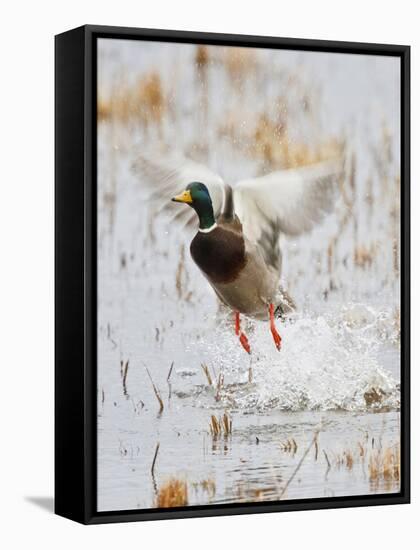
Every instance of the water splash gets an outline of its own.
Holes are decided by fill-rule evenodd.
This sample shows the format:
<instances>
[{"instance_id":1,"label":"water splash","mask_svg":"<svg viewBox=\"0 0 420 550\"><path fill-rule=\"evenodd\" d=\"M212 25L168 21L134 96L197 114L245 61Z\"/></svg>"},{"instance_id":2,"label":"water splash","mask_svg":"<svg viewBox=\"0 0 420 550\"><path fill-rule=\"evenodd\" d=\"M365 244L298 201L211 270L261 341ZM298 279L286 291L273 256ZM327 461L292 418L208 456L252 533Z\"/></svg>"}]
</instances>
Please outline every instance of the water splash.
<instances>
[{"instance_id":1,"label":"water splash","mask_svg":"<svg viewBox=\"0 0 420 550\"><path fill-rule=\"evenodd\" d=\"M201 343L203 356L207 356L214 373L223 373L225 383L219 391L218 400L222 407L266 411L272 409L292 411L313 410L337 410L354 411L377 410L395 410L399 408L399 390L398 377L386 368L386 353L397 354L398 350L388 343L390 329L387 325L388 313L358 304L351 304L336 311L317 316L302 315L281 325L283 344L280 354L275 349L266 323L248 323L249 338L252 343L253 355L249 360L224 322L218 324L216 330L206 336ZM200 392L197 404L206 406L211 398L208 391L201 393L196 385L194 389L195 400ZM248 382L251 367L252 381Z\"/></svg>"}]
</instances>

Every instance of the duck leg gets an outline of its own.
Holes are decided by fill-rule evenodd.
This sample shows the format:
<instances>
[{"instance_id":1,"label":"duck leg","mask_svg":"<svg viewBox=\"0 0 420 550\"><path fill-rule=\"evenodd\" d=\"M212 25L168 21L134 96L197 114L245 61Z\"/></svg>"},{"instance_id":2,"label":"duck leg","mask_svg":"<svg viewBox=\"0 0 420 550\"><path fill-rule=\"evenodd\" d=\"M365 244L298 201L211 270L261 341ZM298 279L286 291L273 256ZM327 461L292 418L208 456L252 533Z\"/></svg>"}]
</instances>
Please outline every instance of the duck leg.
<instances>
[{"instance_id":1,"label":"duck leg","mask_svg":"<svg viewBox=\"0 0 420 550\"><path fill-rule=\"evenodd\" d=\"M281 347L281 337L277 330L275 325L274 314L274 306L271 302L269 306L270 328L276 348L280 351Z\"/></svg>"},{"instance_id":2,"label":"duck leg","mask_svg":"<svg viewBox=\"0 0 420 550\"><path fill-rule=\"evenodd\" d=\"M250 355L251 351L247 336L241 331L240 326L240 314L239 312L235 312L235 333L238 337L239 335L239 340L241 344L245 351Z\"/></svg>"}]
</instances>

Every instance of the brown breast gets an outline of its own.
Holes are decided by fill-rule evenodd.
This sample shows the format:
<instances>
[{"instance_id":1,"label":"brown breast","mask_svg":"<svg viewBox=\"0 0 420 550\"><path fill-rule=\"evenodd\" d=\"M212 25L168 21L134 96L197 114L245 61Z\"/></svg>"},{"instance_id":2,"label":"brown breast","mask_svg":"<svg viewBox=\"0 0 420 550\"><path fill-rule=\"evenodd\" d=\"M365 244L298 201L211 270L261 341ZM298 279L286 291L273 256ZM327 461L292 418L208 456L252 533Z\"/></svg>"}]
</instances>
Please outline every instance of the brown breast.
<instances>
[{"instance_id":1,"label":"brown breast","mask_svg":"<svg viewBox=\"0 0 420 550\"><path fill-rule=\"evenodd\" d=\"M234 281L246 263L245 246L244 240L241 234L219 226L209 233L204 233L198 232L191 243L190 248L191 255L194 261L197 265L208 277L212 281L216 283L228 283Z\"/></svg>"}]
</instances>

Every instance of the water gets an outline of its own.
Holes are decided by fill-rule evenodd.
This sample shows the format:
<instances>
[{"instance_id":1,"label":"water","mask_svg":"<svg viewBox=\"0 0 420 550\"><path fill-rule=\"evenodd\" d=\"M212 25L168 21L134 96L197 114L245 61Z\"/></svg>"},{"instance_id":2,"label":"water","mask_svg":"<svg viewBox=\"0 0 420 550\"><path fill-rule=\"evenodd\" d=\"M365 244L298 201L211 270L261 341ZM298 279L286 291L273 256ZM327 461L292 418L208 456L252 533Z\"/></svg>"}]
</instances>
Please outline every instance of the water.
<instances>
[{"instance_id":1,"label":"water","mask_svg":"<svg viewBox=\"0 0 420 550\"><path fill-rule=\"evenodd\" d=\"M374 473L375 457L399 446L400 429L399 420L399 290L398 175L399 167L398 116L398 73L393 60L319 54L262 52L258 67L239 92L230 80L218 56L208 70L206 87L193 71L194 46L140 45L132 41L103 44L99 49L99 90L106 95L115 83L130 82L152 70L159 74L170 101L161 123L103 120L98 127L98 510L103 511L154 507L157 492L170 477L187 480L189 505L370 494L399 491L398 477ZM130 171L135 146L149 145L154 139L202 158L234 179L267 170L260 158L249 154L249 130L260 109L274 117L272 106L280 93L289 93L287 116L294 135L348 135L358 162L354 183L348 177L333 213L309 235L283 240L283 283L300 306L295 316L277 325L283 340L282 352L276 352L267 323L243 321L252 349L251 359L241 348L234 333L232 314L219 306L213 292L191 260L188 248L191 237L145 202L142 184ZM226 413L232 421L232 434L214 438L210 432L211 415L219 417ZM307 83L318 114L302 115L301 95ZM229 117L242 128L234 139L221 136L222 126ZM385 113L389 154L384 161L382 121ZM164 404L161 410L146 368ZM206 365L213 382L211 386L201 365ZM203 116L203 100L208 97L208 114ZM150 469L159 443L153 477ZM256 83L265 82L262 97Z\"/></svg>"},{"instance_id":2,"label":"water","mask_svg":"<svg viewBox=\"0 0 420 550\"><path fill-rule=\"evenodd\" d=\"M99 477L99 510L145 508L153 506L155 489L171 477L189 480L189 504L195 504L277 499L316 431L320 429L317 460L313 448L282 498L304 498L398 491L398 482L371 484L368 472L368 456L373 441L385 447L399 442L399 349L392 332L392 309L357 303L318 303L318 311L297 313L296 317L278 325L283 341L282 351L277 353L266 323L256 322L244 323L253 351L251 359L241 348L234 334L232 316L219 308L211 290L186 253L181 282L177 289L173 270L167 268L179 253L178 235L167 236L165 250L146 245L142 253L149 259L133 256L121 264L110 265L112 254L105 260L109 276L102 283L99 305L99 377L98 381ZM232 435L214 439L209 428L211 415L221 416L226 410L232 419ZM354 463L351 468L340 463L340 458L347 450L354 454ZM146 369L147 367L164 403L162 414ZM297 452L281 450L290 439L296 440ZM155 480L150 472L157 443L160 447L155 466ZM210 479L215 492L203 490L200 483ZM208 366L213 386L208 384L202 365ZM221 373L224 386L217 392L216 386ZM164 223L155 222L156 230L164 233ZM366 457L359 456L359 444L366 448ZM124 368L128 359L128 368L124 384ZM332 465L329 469L324 450ZM169 383L167 378L173 362Z\"/></svg>"}]
</instances>

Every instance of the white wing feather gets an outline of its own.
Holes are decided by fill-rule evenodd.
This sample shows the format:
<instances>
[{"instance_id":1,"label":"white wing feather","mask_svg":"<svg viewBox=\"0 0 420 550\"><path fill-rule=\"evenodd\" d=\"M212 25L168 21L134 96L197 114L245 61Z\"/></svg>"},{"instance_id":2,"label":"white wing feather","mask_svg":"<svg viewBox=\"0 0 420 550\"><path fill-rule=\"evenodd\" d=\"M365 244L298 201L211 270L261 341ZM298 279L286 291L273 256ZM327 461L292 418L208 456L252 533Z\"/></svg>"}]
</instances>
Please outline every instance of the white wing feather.
<instances>
[{"instance_id":1,"label":"white wing feather","mask_svg":"<svg viewBox=\"0 0 420 550\"><path fill-rule=\"evenodd\" d=\"M265 176L242 180L235 185L233 192L235 212L242 223L244 233L249 240L259 245L268 264L280 270L281 257L278 242L280 233L296 236L313 228L333 206L337 184L343 170L343 160L328 161L301 168L285 170L271 173ZM169 199L184 189L186 185L194 181L205 183L211 196L216 220L222 210L225 185L221 177L205 166L186 158L179 154L151 154L139 153L133 165L133 170L148 190L148 199L159 199L161 209L173 212L173 219L191 227L197 219L193 209L175 207Z\"/></svg>"},{"instance_id":2,"label":"white wing feather","mask_svg":"<svg viewBox=\"0 0 420 550\"><path fill-rule=\"evenodd\" d=\"M235 185L234 192L235 210L243 225L244 232L251 241L256 242L262 247L266 261L279 269L280 263L280 251L278 247L279 233L296 236L312 229L333 206L338 181L343 169L343 164L341 160L329 161L301 168L285 170L271 173L265 176L240 181Z\"/></svg>"},{"instance_id":3,"label":"white wing feather","mask_svg":"<svg viewBox=\"0 0 420 550\"><path fill-rule=\"evenodd\" d=\"M197 218L192 209L181 208L170 200L173 196L183 191L188 184L195 181L203 183L207 186L212 200L216 218L221 211L223 200L223 189L224 183L221 177L203 165L186 158L179 154L151 154L139 153L132 166L133 172L137 175L148 190L147 198L160 201L161 209L174 213L174 220L182 221L187 226Z\"/></svg>"}]
</instances>

